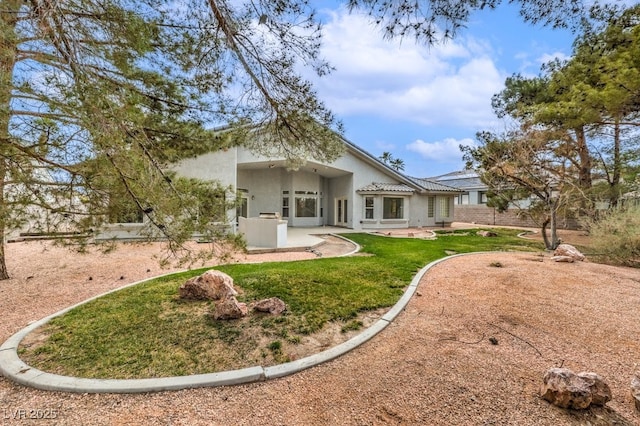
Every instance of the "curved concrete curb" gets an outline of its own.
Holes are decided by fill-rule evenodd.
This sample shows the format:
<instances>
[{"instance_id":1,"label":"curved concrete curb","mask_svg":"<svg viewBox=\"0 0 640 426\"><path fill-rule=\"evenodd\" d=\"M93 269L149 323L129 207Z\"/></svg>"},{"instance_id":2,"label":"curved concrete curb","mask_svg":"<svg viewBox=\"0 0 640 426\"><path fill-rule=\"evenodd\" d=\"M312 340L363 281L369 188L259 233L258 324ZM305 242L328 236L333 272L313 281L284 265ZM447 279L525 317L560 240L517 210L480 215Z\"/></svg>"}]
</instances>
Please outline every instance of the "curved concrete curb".
<instances>
[{"instance_id":1,"label":"curved concrete curb","mask_svg":"<svg viewBox=\"0 0 640 426\"><path fill-rule=\"evenodd\" d=\"M358 335L343 343L322 352L288 363L266 367L258 366L223 372L185 376L139 379L98 379L78 378L47 373L29 366L20 359L17 353L18 346L25 336L42 325L76 307L113 292L148 281L148 279L134 283L89 299L35 322L12 336L0 346L0 373L9 379L20 384L44 390L84 393L138 393L204 387L211 387L241 384L266 380L286 376L334 359L352 350L369 340L380 332L396 318L406 306L416 291L417 287L423 276L429 269L442 261L467 254L458 254L433 261L421 269L413 278L406 291L396 304L378 321Z\"/></svg>"},{"instance_id":2,"label":"curved concrete curb","mask_svg":"<svg viewBox=\"0 0 640 426\"><path fill-rule=\"evenodd\" d=\"M361 250L361 246L353 241L341 235L331 233L330 235L337 238L344 240L354 245L355 248L351 251L347 253L345 253L334 257L345 257L350 256L360 251Z\"/></svg>"}]
</instances>

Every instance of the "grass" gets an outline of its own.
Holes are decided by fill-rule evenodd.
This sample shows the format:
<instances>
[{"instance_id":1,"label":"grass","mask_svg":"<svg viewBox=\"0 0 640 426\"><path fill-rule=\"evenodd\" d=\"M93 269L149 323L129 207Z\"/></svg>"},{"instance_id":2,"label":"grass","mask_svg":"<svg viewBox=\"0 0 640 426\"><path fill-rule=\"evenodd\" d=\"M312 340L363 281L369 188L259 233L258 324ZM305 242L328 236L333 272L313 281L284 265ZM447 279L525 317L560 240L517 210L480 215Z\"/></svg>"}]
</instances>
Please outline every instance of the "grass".
<instances>
[{"instance_id":1,"label":"grass","mask_svg":"<svg viewBox=\"0 0 640 426\"><path fill-rule=\"evenodd\" d=\"M517 230L498 230L498 237L490 238L449 233L434 240L390 238L365 234L349 234L349 238L361 245L363 252L372 255L343 258L325 258L308 261L229 265L216 267L232 276L237 287L241 288L240 301L249 302L276 296L287 304L285 315L252 314L239 321L215 321L207 314L213 307L212 302L180 300L176 290L187 279L205 270L195 270L156 279L108 295L76 308L52 321L41 331L49 336L43 343L22 345L19 352L23 360L34 367L58 374L97 378L131 378L160 377L206 373L258 365L270 365L290 360L289 352L308 335L319 331L329 322L341 323L345 332L359 326L358 315L364 312L392 306L399 298L417 271L429 262L445 256L449 252L461 253L474 251L543 249L541 244L516 238Z\"/></svg>"}]
</instances>

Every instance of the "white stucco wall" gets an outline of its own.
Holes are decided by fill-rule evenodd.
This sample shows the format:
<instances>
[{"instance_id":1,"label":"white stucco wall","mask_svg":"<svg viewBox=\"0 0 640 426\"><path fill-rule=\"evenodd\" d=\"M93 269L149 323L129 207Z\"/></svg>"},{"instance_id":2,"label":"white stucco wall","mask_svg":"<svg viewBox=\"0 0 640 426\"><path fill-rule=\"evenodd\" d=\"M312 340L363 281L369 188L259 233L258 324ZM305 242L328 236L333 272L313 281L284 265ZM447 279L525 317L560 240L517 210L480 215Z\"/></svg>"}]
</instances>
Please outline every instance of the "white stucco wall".
<instances>
[{"instance_id":1,"label":"white stucco wall","mask_svg":"<svg viewBox=\"0 0 640 426\"><path fill-rule=\"evenodd\" d=\"M237 170L236 165L238 148L231 148L225 151L220 151L204 154L197 157L183 160L172 167L175 172L184 177L199 179L207 181L218 181L225 186L231 185L235 188L237 177Z\"/></svg>"}]
</instances>

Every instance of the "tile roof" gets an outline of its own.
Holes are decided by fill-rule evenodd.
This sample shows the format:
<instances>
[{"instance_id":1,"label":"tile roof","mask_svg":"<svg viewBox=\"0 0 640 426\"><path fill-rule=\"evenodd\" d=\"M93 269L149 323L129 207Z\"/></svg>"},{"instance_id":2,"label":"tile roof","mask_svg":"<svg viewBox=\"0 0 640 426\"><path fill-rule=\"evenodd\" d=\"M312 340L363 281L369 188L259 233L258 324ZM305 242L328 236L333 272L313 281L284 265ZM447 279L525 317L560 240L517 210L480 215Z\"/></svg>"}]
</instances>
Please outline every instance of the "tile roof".
<instances>
[{"instance_id":1,"label":"tile roof","mask_svg":"<svg viewBox=\"0 0 640 426\"><path fill-rule=\"evenodd\" d=\"M480 178L476 176L477 177L472 177L456 179L438 180L448 186L461 189L474 188L482 188L487 186L482 182Z\"/></svg>"},{"instance_id":2,"label":"tile roof","mask_svg":"<svg viewBox=\"0 0 640 426\"><path fill-rule=\"evenodd\" d=\"M414 189L408 186L403 184L381 183L376 183L374 182L370 184L358 189L357 192L374 192L378 191L393 192L414 192Z\"/></svg>"},{"instance_id":3,"label":"tile roof","mask_svg":"<svg viewBox=\"0 0 640 426\"><path fill-rule=\"evenodd\" d=\"M411 178L415 181L428 191L452 192L460 192L457 188L452 185L449 185L448 181L446 185L429 179L417 178Z\"/></svg>"}]
</instances>

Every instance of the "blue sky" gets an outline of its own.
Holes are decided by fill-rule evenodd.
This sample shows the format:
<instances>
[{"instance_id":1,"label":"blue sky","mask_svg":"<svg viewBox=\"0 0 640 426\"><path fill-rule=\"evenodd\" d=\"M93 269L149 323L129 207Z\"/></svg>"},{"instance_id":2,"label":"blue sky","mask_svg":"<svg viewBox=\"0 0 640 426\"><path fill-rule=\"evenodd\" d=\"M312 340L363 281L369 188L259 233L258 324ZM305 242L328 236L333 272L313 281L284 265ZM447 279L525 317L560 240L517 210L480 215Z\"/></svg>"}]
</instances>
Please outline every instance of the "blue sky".
<instances>
[{"instance_id":1,"label":"blue sky","mask_svg":"<svg viewBox=\"0 0 640 426\"><path fill-rule=\"evenodd\" d=\"M345 125L345 138L377 157L386 151L405 162L405 174L417 177L429 177L461 169L463 164L458 146L475 144L475 132L482 130L501 130L505 126L494 116L491 106L491 96L503 88L505 78L517 72L530 76L538 75L542 64L556 57L568 58L574 37L570 32L525 24L514 7L505 5L494 11L486 11L472 15L471 20L455 39L442 46L428 47L415 44L413 40L395 41L383 40L379 29L373 27L365 17L351 14L341 8L319 9L326 23L322 55L337 69L331 75L314 80L319 96Z\"/></svg>"}]
</instances>

